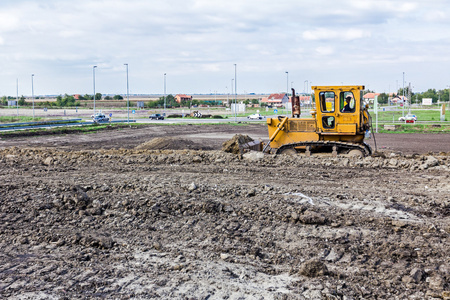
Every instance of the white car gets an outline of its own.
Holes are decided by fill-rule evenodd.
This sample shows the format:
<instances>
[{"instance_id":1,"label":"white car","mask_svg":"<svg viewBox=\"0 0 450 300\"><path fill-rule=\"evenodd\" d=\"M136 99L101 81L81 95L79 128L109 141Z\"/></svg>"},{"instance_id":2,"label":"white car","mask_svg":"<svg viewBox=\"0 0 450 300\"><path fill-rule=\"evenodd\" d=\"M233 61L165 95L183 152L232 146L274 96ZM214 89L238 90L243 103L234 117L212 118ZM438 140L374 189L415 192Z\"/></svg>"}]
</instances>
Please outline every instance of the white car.
<instances>
[{"instance_id":1,"label":"white car","mask_svg":"<svg viewBox=\"0 0 450 300\"><path fill-rule=\"evenodd\" d=\"M93 122L96 123L106 122L109 121L109 118L107 117L102 113L97 113L94 115L92 115Z\"/></svg>"},{"instance_id":2,"label":"white car","mask_svg":"<svg viewBox=\"0 0 450 300\"><path fill-rule=\"evenodd\" d=\"M259 120L263 119L263 115L262 117L259 113L255 113L257 114L254 114L247 116L248 119Z\"/></svg>"},{"instance_id":3,"label":"white car","mask_svg":"<svg viewBox=\"0 0 450 300\"><path fill-rule=\"evenodd\" d=\"M410 114L406 114L408 115L403 116L398 119L400 121L409 121L413 120L414 122L418 120L417 119L416 115Z\"/></svg>"}]
</instances>

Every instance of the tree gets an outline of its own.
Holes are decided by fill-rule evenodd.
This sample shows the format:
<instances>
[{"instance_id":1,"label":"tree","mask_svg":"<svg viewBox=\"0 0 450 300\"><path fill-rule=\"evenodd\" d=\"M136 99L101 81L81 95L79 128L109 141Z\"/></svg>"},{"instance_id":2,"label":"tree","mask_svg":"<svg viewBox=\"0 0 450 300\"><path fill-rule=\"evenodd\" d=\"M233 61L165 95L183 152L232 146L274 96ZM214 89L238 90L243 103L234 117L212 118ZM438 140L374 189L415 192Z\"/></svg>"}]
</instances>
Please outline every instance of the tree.
<instances>
[{"instance_id":1,"label":"tree","mask_svg":"<svg viewBox=\"0 0 450 300\"><path fill-rule=\"evenodd\" d=\"M112 97L114 98L112 99L117 100L123 100L123 97L120 95L116 95Z\"/></svg>"},{"instance_id":2,"label":"tree","mask_svg":"<svg viewBox=\"0 0 450 300\"><path fill-rule=\"evenodd\" d=\"M102 98L102 94L100 93L96 93L95 96L95 100L101 100Z\"/></svg>"},{"instance_id":3,"label":"tree","mask_svg":"<svg viewBox=\"0 0 450 300\"><path fill-rule=\"evenodd\" d=\"M166 108L167 107L177 106L179 105L176 101L175 97L172 95L170 94L165 97ZM158 103L162 104L163 107L164 105L164 97L160 97L158 101Z\"/></svg>"},{"instance_id":4,"label":"tree","mask_svg":"<svg viewBox=\"0 0 450 300\"><path fill-rule=\"evenodd\" d=\"M76 102L74 97L67 94L65 94L63 98L61 95L57 96L56 105L57 106L61 107L74 106L78 106L80 105L80 101Z\"/></svg>"},{"instance_id":5,"label":"tree","mask_svg":"<svg viewBox=\"0 0 450 300\"><path fill-rule=\"evenodd\" d=\"M429 89L425 92L421 94L422 98L432 98L432 102L435 103L436 103L438 99L438 95L435 89Z\"/></svg>"},{"instance_id":6,"label":"tree","mask_svg":"<svg viewBox=\"0 0 450 300\"><path fill-rule=\"evenodd\" d=\"M18 104L20 105L18 106L23 106L27 105L27 101L26 103L25 98L23 95L19 98Z\"/></svg>"},{"instance_id":7,"label":"tree","mask_svg":"<svg viewBox=\"0 0 450 300\"><path fill-rule=\"evenodd\" d=\"M104 99L105 100L111 100L113 99L109 96L105 96Z\"/></svg>"},{"instance_id":8,"label":"tree","mask_svg":"<svg viewBox=\"0 0 450 300\"><path fill-rule=\"evenodd\" d=\"M388 103L389 95L385 93L381 93L378 97L378 103L381 104L386 104Z\"/></svg>"}]
</instances>

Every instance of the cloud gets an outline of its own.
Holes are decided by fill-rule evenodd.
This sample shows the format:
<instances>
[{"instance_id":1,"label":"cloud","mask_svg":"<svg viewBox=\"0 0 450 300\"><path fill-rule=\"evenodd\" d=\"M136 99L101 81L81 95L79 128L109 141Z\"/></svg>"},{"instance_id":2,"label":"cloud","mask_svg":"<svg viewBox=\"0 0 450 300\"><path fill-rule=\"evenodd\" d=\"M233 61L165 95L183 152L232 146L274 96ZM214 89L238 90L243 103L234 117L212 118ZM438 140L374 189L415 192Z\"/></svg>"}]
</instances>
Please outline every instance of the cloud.
<instances>
[{"instance_id":1,"label":"cloud","mask_svg":"<svg viewBox=\"0 0 450 300\"><path fill-rule=\"evenodd\" d=\"M91 72L92 65L98 65L99 88L119 93L124 63L129 63L134 90L144 93L160 92L161 73L171 74L171 85L180 92L199 92L227 85L234 74L233 64L237 63L247 90L263 91L284 90L286 85L278 75L288 70L294 81L312 80L312 74L318 73L316 61L332 55L332 60L321 61L322 69L358 68L363 62L382 86L388 80L386 74L396 72L385 68L406 69L410 67L429 69L427 62L441 60L441 71L433 69L437 82L443 80L444 69L449 69L447 58L449 23L447 16L450 12L446 1L392 0L318 0L311 2L288 0L273 1L267 0L232 0L226 1L208 0L65 0L5 0L0 3L0 60L0 79L7 93L11 75L18 76L28 77L31 72L36 73L42 89L47 86L47 94L53 91L90 93ZM37 73L46 73L47 81ZM58 77L58 87L51 81ZM319 76L316 82L327 78ZM70 82L80 82L76 87ZM325 76L334 76L331 71Z\"/></svg>"},{"instance_id":2,"label":"cloud","mask_svg":"<svg viewBox=\"0 0 450 300\"><path fill-rule=\"evenodd\" d=\"M317 54L324 56L326 56L330 55L334 53L334 49L332 47L320 46L322 47L318 47L315 49Z\"/></svg>"},{"instance_id":3,"label":"cloud","mask_svg":"<svg viewBox=\"0 0 450 300\"><path fill-rule=\"evenodd\" d=\"M305 31L303 34L303 38L306 40L316 41L319 40L335 40L352 41L358 39L367 38L371 36L371 33L360 29L353 28L341 30L337 30L325 28L317 28L319 29Z\"/></svg>"}]
</instances>

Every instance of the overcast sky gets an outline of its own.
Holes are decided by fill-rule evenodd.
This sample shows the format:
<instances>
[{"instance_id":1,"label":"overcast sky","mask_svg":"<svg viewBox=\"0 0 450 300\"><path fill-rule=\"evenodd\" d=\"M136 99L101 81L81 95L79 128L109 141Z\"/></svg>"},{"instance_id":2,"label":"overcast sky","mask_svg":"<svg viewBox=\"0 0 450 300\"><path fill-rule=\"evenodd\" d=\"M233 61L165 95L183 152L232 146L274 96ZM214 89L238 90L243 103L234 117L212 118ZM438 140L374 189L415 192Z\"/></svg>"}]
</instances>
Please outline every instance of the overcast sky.
<instances>
[{"instance_id":1,"label":"overcast sky","mask_svg":"<svg viewBox=\"0 0 450 300\"><path fill-rule=\"evenodd\" d=\"M265 93L282 92L292 85L299 93L305 90L306 80L314 85L362 84L378 92L392 92L401 87L404 71L406 84L411 83L415 92L424 91L430 88L443 89L450 85L450 4L448 0L319 0L311 1L289 0L103 0L0 0L0 95L16 96L16 78L19 83L19 95L31 95L31 74L34 74L34 95L88 93L93 93L93 65L99 66L95 72L96 91L105 94L126 94L126 68L123 63L129 63L130 93L155 94L164 93L164 73L166 73L166 93L230 93L237 63L237 93Z\"/></svg>"}]
</instances>

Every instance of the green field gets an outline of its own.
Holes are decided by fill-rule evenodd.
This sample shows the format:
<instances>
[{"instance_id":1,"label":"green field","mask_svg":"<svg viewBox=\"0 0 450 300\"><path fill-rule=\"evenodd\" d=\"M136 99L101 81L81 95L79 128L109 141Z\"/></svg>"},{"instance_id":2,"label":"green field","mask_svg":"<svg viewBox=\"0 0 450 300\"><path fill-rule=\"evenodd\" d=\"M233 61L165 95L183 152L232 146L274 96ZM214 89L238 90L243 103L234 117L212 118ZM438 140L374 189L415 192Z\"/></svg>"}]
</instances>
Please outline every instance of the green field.
<instances>
[{"instance_id":1,"label":"green field","mask_svg":"<svg viewBox=\"0 0 450 300\"><path fill-rule=\"evenodd\" d=\"M41 118L34 118L30 116L0 116L0 123L10 123L23 122L27 122L40 121L43 119Z\"/></svg>"},{"instance_id":2,"label":"green field","mask_svg":"<svg viewBox=\"0 0 450 300\"><path fill-rule=\"evenodd\" d=\"M413 114L417 116L417 121L440 121L440 110L431 109L427 110L411 110L409 113L405 108L405 114ZM386 112L380 111L378 113L378 122L398 122L399 117L403 115L401 110L399 111L384 111ZM446 121L450 120L450 111L446 110ZM373 119L375 119L375 113L371 112Z\"/></svg>"},{"instance_id":3,"label":"green field","mask_svg":"<svg viewBox=\"0 0 450 300\"><path fill-rule=\"evenodd\" d=\"M450 132L450 124L442 124L444 125L436 124L404 124L398 125L399 127L398 129L394 131L386 130L385 131L384 126L379 124L378 127L378 133L391 133L395 134L402 133L428 133L445 134L449 134ZM372 125L375 126L375 124Z\"/></svg>"}]
</instances>

